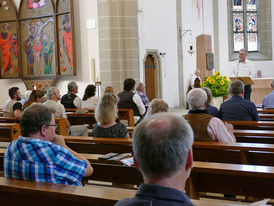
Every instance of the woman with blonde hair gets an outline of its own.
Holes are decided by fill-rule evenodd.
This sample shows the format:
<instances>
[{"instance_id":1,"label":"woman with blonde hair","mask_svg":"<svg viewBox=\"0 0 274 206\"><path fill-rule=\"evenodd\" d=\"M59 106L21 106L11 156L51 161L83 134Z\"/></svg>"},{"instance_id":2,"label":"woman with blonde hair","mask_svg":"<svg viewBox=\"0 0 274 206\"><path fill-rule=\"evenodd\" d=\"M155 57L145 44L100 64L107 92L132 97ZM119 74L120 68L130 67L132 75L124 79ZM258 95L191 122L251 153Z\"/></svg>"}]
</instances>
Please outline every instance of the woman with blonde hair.
<instances>
[{"instance_id":1,"label":"woman with blonde hair","mask_svg":"<svg viewBox=\"0 0 274 206\"><path fill-rule=\"evenodd\" d=\"M148 108L147 112L145 116L145 118L147 118L153 115L154 114L162 112L168 112L169 107L167 103L164 100L160 99L153 99L150 104Z\"/></svg>"},{"instance_id":2,"label":"woman with blonde hair","mask_svg":"<svg viewBox=\"0 0 274 206\"><path fill-rule=\"evenodd\" d=\"M22 108L23 110L28 107L32 105L33 104L40 104L44 95L44 92L39 90L33 90L31 94L30 95L29 99L25 102Z\"/></svg>"},{"instance_id":3,"label":"woman with blonde hair","mask_svg":"<svg viewBox=\"0 0 274 206\"><path fill-rule=\"evenodd\" d=\"M127 129L126 126L119 122L115 122L118 116L118 110L117 106L119 99L117 95L110 93L105 93L100 99L95 111L95 117L97 121L92 131L92 136L94 137L98 137L119 138L129 138L129 134Z\"/></svg>"}]
</instances>

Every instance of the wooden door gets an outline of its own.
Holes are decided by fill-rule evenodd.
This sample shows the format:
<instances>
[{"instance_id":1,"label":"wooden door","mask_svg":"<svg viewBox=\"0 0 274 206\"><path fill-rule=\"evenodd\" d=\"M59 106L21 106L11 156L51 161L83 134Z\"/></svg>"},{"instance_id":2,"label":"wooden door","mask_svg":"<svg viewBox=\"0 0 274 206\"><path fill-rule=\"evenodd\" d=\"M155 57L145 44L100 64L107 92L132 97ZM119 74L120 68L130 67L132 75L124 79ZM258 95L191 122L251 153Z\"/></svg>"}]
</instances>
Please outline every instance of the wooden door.
<instances>
[{"instance_id":1,"label":"wooden door","mask_svg":"<svg viewBox=\"0 0 274 206\"><path fill-rule=\"evenodd\" d=\"M156 99L156 78L155 63L153 58L152 55L148 55L146 58L145 65L145 80L146 90L146 94L149 100L152 101L155 97Z\"/></svg>"}]
</instances>

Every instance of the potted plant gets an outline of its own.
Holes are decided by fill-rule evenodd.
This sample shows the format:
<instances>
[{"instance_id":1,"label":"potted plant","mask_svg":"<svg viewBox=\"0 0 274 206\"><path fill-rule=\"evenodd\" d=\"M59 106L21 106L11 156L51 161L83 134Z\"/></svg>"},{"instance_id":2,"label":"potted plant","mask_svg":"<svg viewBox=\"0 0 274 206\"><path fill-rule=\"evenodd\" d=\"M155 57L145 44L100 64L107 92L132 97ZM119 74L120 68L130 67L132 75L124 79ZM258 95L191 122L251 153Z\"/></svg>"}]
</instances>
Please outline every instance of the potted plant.
<instances>
[{"instance_id":1,"label":"potted plant","mask_svg":"<svg viewBox=\"0 0 274 206\"><path fill-rule=\"evenodd\" d=\"M224 97L228 95L228 87L230 83L230 82L226 76L220 75L220 71L216 71L214 75L206 77L203 83L202 82L202 87L206 87L210 89L212 94L213 100L212 104L218 108L218 110L220 106L224 99Z\"/></svg>"}]
</instances>

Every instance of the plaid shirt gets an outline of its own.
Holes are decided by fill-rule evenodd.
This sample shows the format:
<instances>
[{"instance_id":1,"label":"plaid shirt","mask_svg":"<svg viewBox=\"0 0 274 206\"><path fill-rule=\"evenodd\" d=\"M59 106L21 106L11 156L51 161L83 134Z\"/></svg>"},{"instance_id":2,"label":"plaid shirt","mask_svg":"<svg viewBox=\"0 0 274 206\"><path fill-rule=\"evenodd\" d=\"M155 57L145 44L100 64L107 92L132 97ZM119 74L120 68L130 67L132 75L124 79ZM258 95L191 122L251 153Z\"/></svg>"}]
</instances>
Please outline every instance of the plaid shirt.
<instances>
[{"instance_id":1,"label":"plaid shirt","mask_svg":"<svg viewBox=\"0 0 274 206\"><path fill-rule=\"evenodd\" d=\"M149 105L149 101L147 97L144 93L137 91L137 93L141 98L144 105Z\"/></svg>"},{"instance_id":2,"label":"plaid shirt","mask_svg":"<svg viewBox=\"0 0 274 206\"><path fill-rule=\"evenodd\" d=\"M17 140L13 141L9 146L5 154L4 159L4 172L6 177L10 178L28 180L32 180L40 182L45 182L61 184L74 185L82 185L81 180L87 168L87 164L84 160L80 160L73 156L68 150L63 147L59 145L54 144L50 142L34 138L29 138L20 136Z\"/></svg>"}]
</instances>

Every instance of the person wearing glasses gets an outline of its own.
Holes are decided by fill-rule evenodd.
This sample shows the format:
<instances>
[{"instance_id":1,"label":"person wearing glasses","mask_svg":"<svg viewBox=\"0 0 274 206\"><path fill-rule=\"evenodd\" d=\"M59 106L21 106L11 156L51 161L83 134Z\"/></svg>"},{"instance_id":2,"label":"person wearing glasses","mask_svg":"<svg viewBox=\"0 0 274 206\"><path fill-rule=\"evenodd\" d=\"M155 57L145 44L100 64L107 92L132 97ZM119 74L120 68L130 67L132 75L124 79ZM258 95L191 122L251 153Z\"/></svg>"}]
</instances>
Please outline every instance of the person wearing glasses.
<instances>
[{"instance_id":1,"label":"person wearing glasses","mask_svg":"<svg viewBox=\"0 0 274 206\"><path fill-rule=\"evenodd\" d=\"M83 156L70 149L65 143L63 136L57 135L55 134L56 126L54 112L45 106L36 104L27 108L23 113L20 120L21 134L22 136L10 143L4 156L4 169L5 177L9 178L27 180L41 182L46 182L59 184L74 185L80 186L82 177L90 176L93 172L93 169L87 159Z\"/></svg>"}]
</instances>

